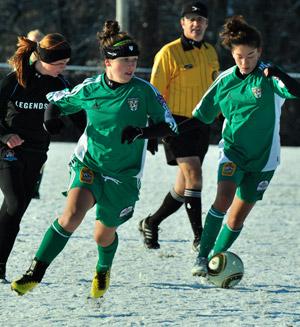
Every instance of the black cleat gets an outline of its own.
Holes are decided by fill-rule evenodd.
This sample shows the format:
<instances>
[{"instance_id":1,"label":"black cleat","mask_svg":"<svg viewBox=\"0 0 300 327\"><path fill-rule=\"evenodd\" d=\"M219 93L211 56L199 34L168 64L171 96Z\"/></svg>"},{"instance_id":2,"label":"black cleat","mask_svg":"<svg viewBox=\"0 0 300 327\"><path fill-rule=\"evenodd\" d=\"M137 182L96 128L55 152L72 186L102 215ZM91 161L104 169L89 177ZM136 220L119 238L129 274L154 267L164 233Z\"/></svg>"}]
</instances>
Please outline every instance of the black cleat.
<instances>
[{"instance_id":1,"label":"black cleat","mask_svg":"<svg viewBox=\"0 0 300 327\"><path fill-rule=\"evenodd\" d=\"M140 221L139 224L138 228L139 230L142 234L144 239L144 243L147 248L150 249L158 249L160 248L160 244L158 242L158 232L159 228L157 226L151 225L147 222L150 216Z\"/></svg>"}]
</instances>

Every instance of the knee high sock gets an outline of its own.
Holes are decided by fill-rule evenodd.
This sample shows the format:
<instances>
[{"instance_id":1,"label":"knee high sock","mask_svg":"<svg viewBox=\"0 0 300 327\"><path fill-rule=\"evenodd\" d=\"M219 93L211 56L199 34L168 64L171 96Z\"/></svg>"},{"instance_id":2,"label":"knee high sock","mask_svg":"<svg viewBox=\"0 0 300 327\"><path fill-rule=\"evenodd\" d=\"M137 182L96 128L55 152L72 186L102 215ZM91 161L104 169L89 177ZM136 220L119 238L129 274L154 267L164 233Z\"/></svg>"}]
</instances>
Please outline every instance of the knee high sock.
<instances>
[{"instance_id":1,"label":"knee high sock","mask_svg":"<svg viewBox=\"0 0 300 327\"><path fill-rule=\"evenodd\" d=\"M119 234L115 233L115 238L113 242L113 243L106 247L101 247L103 246L98 245L98 261L96 266L96 270L97 272L106 271L110 269L118 246L118 235Z\"/></svg>"},{"instance_id":2,"label":"knee high sock","mask_svg":"<svg viewBox=\"0 0 300 327\"><path fill-rule=\"evenodd\" d=\"M59 225L57 218L52 224L45 234L43 239L37 252L35 258L39 260L48 264L48 266L63 249L68 241L72 233L65 230Z\"/></svg>"},{"instance_id":3,"label":"knee high sock","mask_svg":"<svg viewBox=\"0 0 300 327\"><path fill-rule=\"evenodd\" d=\"M181 207L184 202L184 197L183 197L178 194L172 189L166 196L162 204L158 210L152 215L148 218L148 223L153 225L158 226L162 221L175 212Z\"/></svg>"},{"instance_id":4,"label":"knee high sock","mask_svg":"<svg viewBox=\"0 0 300 327\"><path fill-rule=\"evenodd\" d=\"M201 239L202 229L202 211L201 194L201 190L193 189L185 189L184 195L185 203L185 208L189 218L194 235L194 239L195 238L199 240Z\"/></svg>"},{"instance_id":5,"label":"knee high sock","mask_svg":"<svg viewBox=\"0 0 300 327\"><path fill-rule=\"evenodd\" d=\"M209 253L209 258L210 258L214 255L220 252L226 251L232 245L239 235L242 229L242 228L238 230L232 230L226 223L221 230L218 236L214 246L210 254Z\"/></svg>"},{"instance_id":6,"label":"knee high sock","mask_svg":"<svg viewBox=\"0 0 300 327\"><path fill-rule=\"evenodd\" d=\"M225 213L217 210L212 207L211 207L206 217L206 218L202 235L200 245L200 250L198 256L201 257L208 257L209 252L210 252L213 247L217 237L221 228L223 219L225 215Z\"/></svg>"}]
</instances>

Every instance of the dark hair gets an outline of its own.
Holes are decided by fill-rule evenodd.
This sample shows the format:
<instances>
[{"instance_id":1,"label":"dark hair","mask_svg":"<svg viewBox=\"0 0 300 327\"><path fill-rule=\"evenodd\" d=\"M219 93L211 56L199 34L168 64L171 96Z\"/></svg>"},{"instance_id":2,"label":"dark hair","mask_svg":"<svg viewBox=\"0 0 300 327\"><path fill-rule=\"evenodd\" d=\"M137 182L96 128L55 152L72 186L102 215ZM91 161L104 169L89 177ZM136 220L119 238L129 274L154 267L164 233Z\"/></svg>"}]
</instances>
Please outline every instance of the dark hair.
<instances>
[{"instance_id":1,"label":"dark hair","mask_svg":"<svg viewBox=\"0 0 300 327\"><path fill-rule=\"evenodd\" d=\"M254 27L250 25L245 21L244 17L240 15L235 16L231 17L226 20L222 30L219 35L222 41L222 45L227 49L231 50L234 46L239 45L244 45L253 46L254 48L258 48L262 47L262 38L260 32Z\"/></svg>"},{"instance_id":2,"label":"dark hair","mask_svg":"<svg viewBox=\"0 0 300 327\"><path fill-rule=\"evenodd\" d=\"M15 53L7 62L15 69L17 77L17 81L21 86L26 87L28 74L30 67L30 57L33 52L37 51L37 43L23 36L18 37L17 49ZM43 37L39 44L39 47L49 50L64 50L70 48L69 44L64 37L64 36L58 33L51 33Z\"/></svg>"},{"instance_id":3,"label":"dark hair","mask_svg":"<svg viewBox=\"0 0 300 327\"><path fill-rule=\"evenodd\" d=\"M139 54L139 48L136 42L125 32L120 31L120 27L117 21L105 21L102 32L98 32L97 35L99 39L100 45L100 49L105 59L115 59L119 57L138 56Z\"/></svg>"},{"instance_id":4,"label":"dark hair","mask_svg":"<svg viewBox=\"0 0 300 327\"><path fill-rule=\"evenodd\" d=\"M120 27L118 21L109 20L105 22L103 26L102 31L97 33L97 36L99 40L100 49L113 46L116 43L126 39L131 39L129 35L126 32L120 31Z\"/></svg>"}]
</instances>

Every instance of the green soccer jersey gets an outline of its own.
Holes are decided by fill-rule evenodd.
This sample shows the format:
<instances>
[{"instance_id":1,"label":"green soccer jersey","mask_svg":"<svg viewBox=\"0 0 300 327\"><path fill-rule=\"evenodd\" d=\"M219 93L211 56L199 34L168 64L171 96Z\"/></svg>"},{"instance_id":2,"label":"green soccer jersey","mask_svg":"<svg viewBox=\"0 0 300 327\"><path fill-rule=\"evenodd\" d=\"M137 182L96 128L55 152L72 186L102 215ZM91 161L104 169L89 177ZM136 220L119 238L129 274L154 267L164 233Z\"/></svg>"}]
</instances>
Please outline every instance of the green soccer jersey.
<instances>
[{"instance_id":1,"label":"green soccer jersey","mask_svg":"<svg viewBox=\"0 0 300 327\"><path fill-rule=\"evenodd\" d=\"M259 63L255 70L244 79L238 78L236 71L239 67L235 66L225 71L218 77L205 94L193 112L193 116L206 123L212 123L217 115L221 112L225 118L223 127L221 144L224 146L224 152L226 156L244 170L254 172L275 170L280 161L280 140L279 133L281 108L286 98L296 98L289 93L282 81L275 77L267 78L263 73L263 63Z\"/></svg>"},{"instance_id":2,"label":"green soccer jersey","mask_svg":"<svg viewBox=\"0 0 300 327\"><path fill-rule=\"evenodd\" d=\"M81 110L85 110L87 115L87 126L75 149L75 154L78 159L91 169L97 172L120 179L130 177L141 177L146 152L147 142L142 139L137 139L131 144L121 144L121 134L123 129L129 125L140 127L146 127L148 118L150 116L155 123L164 122L168 123L173 132L177 130L176 124L163 98L153 86L145 80L135 77L129 82L115 89L109 88L104 79L104 73L85 80L70 91L67 89L61 91L49 93L47 96L48 100L60 108L62 115L72 114Z\"/></svg>"}]
</instances>

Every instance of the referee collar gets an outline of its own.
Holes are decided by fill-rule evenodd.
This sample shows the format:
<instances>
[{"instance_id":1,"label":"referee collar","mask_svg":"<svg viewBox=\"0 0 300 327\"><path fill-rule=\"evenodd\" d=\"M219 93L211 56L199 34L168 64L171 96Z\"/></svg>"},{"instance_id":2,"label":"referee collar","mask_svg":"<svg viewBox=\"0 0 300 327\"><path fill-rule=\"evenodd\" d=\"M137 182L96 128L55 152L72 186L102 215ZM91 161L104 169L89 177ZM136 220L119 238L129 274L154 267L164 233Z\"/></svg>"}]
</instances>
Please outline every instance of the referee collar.
<instances>
[{"instance_id":1,"label":"referee collar","mask_svg":"<svg viewBox=\"0 0 300 327\"><path fill-rule=\"evenodd\" d=\"M181 43L184 51L189 51L194 49L194 47L200 49L202 45L205 42L201 41L195 41L191 39L188 39L183 33L181 36Z\"/></svg>"}]
</instances>

